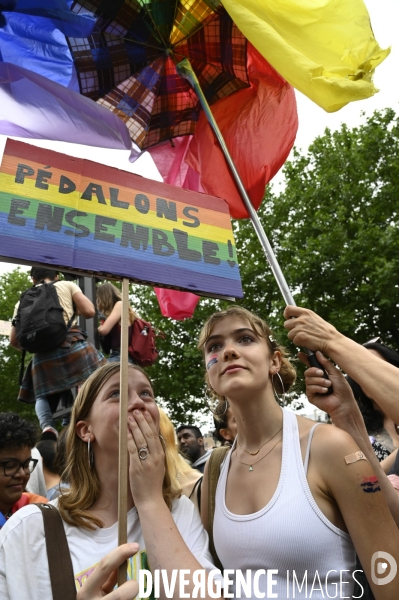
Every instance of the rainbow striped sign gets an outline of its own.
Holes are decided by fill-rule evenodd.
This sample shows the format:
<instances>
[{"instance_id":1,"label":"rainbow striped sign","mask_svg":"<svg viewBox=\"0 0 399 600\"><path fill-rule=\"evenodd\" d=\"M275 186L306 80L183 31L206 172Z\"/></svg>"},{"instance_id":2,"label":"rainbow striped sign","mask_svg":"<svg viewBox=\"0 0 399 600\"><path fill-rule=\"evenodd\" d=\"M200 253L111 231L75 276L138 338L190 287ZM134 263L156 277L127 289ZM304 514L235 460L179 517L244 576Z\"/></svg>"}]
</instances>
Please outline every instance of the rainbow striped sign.
<instances>
[{"instance_id":1,"label":"rainbow striped sign","mask_svg":"<svg viewBox=\"0 0 399 600\"><path fill-rule=\"evenodd\" d=\"M0 170L0 256L36 263L43 263L91 274L121 278L125 277L138 282L170 287L223 297L243 297L228 207L224 200L152 181L127 172L8 139Z\"/></svg>"}]
</instances>

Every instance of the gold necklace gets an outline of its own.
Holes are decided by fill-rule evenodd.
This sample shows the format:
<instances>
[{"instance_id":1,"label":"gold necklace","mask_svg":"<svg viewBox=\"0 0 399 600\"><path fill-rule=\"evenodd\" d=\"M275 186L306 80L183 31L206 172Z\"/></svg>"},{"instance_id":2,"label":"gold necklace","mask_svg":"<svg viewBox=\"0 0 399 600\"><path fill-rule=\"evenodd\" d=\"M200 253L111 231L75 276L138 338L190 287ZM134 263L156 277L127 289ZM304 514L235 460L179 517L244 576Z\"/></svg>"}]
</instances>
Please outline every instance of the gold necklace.
<instances>
[{"instance_id":1,"label":"gold necklace","mask_svg":"<svg viewBox=\"0 0 399 600\"><path fill-rule=\"evenodd\" d=\"M245 452L246 452L252 456L253 456L257 455L264 445L265 445L270 441L280 432L283 427L283 425L274 435L263 443L256 452L251 452L243 448L239 442L238 437L237 438L237 443L240 448Z\"/></svg>"},{"instance_id":2,"label":"gold necklace","mask_svg":"<svg viewBox=\"0 0 399 600\"><path fill-rule=\"evenodd\" d=\"M249 466L248 472L254 471L253 466L259 462L269 454L276 446L281 440L278 440L266 454L253 463L251 464L243 462L238 459L237 452L236 453L236 458L239 463L244 465Z\"/></svg>"}]
</instances>

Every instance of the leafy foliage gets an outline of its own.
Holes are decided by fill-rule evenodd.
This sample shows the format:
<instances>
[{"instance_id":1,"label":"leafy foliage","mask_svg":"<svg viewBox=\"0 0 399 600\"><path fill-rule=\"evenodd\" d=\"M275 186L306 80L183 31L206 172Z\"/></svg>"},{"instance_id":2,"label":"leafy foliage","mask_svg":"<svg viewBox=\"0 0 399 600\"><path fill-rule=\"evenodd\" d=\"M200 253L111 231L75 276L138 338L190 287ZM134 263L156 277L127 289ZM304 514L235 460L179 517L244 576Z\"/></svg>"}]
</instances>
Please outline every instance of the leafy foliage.
<instances>
[{"instance_id":1,"label":"leafy foliage","mask_svg":"<svg viewBox=\"0 0 399 600\"><path fill-rule=\"evenodd\" d=\"M295 151L293 160L285 165L286 188L277 195L269 188L258 214L272 244L297 304L310 308L332 323L343 333L361 343L377 335L399 348L399 306L398 302L399 272L398 200L399 196L399 120L391 109L376 113L358 128L350 129L345 125L333 133L328 130L314 141L305 155ZM195 346L202 323L215 310L228 303L207 299L201 300L192 319L180 323L162 318L153 291L142 287L135 291L139 302L139 310L165 332L165 339L158 341L162 359L152 369L157 394L162 398L175 422L189 421L198 409L205 408L203 389L204 365ZM271 325L279 342L287 346L294 357L297 349L288 341L283 324L284 302L250 222L245 220L233 223L245 297L240 304L262 316ZM295 363L299 371L297 394L303 390L301 363Z\"/></svg>"},{"instance_id":2,"label":"leafy foliage","mask_svg":"<svg viewBox=\"0 0 399 600\"><path fill-rule=\"evenodd\" d=\"M228 303L206 298L202 299L197 306L193 318L182 321L175 321L162 316L154 290L143 286L135 286L133 301L137 310L145 319L150 321L164 335L157 338L157 347L160 353L160 357L156 364L147 370L152 380L157 396L162 404L167 408L170 418L176 423L195 422L198 411L209 411L205 399L204 368L201 354L196 347L196 341L203 323L211 314Z\"/></svg>"},{"instance_id":3,"label":"leafy foliage","mask_svg":"<svg viewBox=\"0 0 399 600\"><path fill-rule=\"evenodd\" d=\"M11 411L16 412L25 418L32 420L36 419L35 411L33 406L17 402L17 398L19 387L19 376L21 360L21 353L10 346L8 338L0 336L0 412ZM11 321L13 314L15 305L18 300L21 293L31 285L31 281L27 273L18 268L13 271L0 276L0 320Z\"/></svg>"},{"instance_id":4,"label":"leafy foliage","mask_svg":"<svg viewBox=\"0 0 399 600\"><path fill-rule=\"evenodd\" d=\"M333 133L328 130L314 141L307 153L294 152L294 159L283 167L287 185L279 195L269 188L258 214L278 257L279 262L298 304L313 309L345 334L361 343L379 334L387 342L399 348L399 237L398 233L399 163L399 121L392 109L375 113L358 128L350 129L345 125ZM192 319L177 322L162 317L155 294L152 289L142 286L133 286L131 298L140 315L165 333L165 337L157 339L161 358L149 371L158 397L167 408L173 421L179 423L197 420L198 411L208 412L205 397L203 360L195 346L202 324L214 311L227 306L227 302L205 298L201 300ZM244 220L233 223L245 298L239 303L269 321L279 342L287 345L294 356L297 350L288 342L283 324L284 302L250 222ZM0 381L2 392L0 406L2 410L17 410L15 401L19 368L19 354L3 342L0 351ZM11 319L16 298L30 284L24 273L16 271L0 278L0 319ZM300 376L297 391L303 389ZM21 406L20 411L31 410Z\"/></svg>"},{"instance_id":5,"label":"leafy foliage","mask_svg":"<svg viewBox=\"0 0 399 600\"><path fill-rule=\"evenodd\" d=\"M399 232L398 228L399 166L399 121L392 109L372 115L361 127L350 130L344 125L334 133L326 130L324 136L316 139L305 156L296 153L293 162L286 164L285 173L287 186L283 194L268 197L267 202L273 218L273 240L290 285L295 292L297 303L311 308L335 325L344 334L362 343L378 334L387 342L399 347Z\"/></svg>"}]
</instances>

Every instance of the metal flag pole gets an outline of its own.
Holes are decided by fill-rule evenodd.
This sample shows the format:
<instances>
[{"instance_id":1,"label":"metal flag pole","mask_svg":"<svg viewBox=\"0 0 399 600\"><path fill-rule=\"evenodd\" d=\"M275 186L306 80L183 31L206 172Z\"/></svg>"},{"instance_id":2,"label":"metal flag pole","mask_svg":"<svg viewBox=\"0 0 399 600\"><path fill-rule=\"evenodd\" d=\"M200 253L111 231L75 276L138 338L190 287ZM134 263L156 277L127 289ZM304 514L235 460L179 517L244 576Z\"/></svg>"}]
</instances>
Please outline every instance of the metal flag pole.
<instances>
[{"instance_id":1,"label":"metal flag pole","mask_svg":"<svg viewBox=\"0 0 399 600\"><path fill-rule=\"evenodd\" d=\"M251 219L254 228L265 254L267 260L270 266L286 304L295 306L295 302L278 262L271 245L255 210L248 195L235 165L219 128L197 78L188 59L184 58L176 67L180 76L188 80L194 89L198 97L207 118L215 134L232 174L246 209Z\"/></svg>"},{"instance_id":2,"label":"metal flag pole","mask_svg":"<svg viewBox=\"0 0 399 600\"><path fill-rule=\"evenodd\" d=\"M287 282L278 262L274 252L261 223L248 195L220 130L216 122L212 112L189 60L185 58L175 66L180 76L189 81L196 93L210 125L212 128L218 141L231 172L245 207L251 219L254 228L263 249L264 253L284 299L287 305L297 306L288 286ZM314 354L311 350L304 348L306 353L312 366L321 368Z\"/></svg>"},{"instance_id":3,"label":"metal flag pole","mask_svg":"<svg viewBox=\"0 0 399 600\"><path fill-rule=\"evenodd\" d=\"M120 366L120 393L119 416L119 459L118 482L118 545L127 543L127 505L128 483L128 462L127 439L127 421L128 399L128 349L129 313L128 309L129 305L129 278L123 278L122 285L122 304L121 327ZM120 565L118 572L118 587L127 581L127 560Z\"/></svg>"}]
</instances>

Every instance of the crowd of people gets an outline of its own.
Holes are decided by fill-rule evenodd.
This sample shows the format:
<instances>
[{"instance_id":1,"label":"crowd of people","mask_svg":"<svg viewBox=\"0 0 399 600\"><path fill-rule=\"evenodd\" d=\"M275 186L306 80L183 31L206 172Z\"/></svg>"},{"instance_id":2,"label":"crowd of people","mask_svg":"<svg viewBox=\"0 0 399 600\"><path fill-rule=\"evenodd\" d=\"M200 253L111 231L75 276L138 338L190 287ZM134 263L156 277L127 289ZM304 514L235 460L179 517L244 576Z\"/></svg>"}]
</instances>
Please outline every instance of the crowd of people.
<instances>
[{"instance_id":1,"label":"crowd of people","mask_svg":"<svg viewBox=\"0 0 399 600\"><path fill-rule=\"evenodd\" d=\"M174 572L214 572L213 582L202 597L293 598L352 598L396 600L399 594L399 461L397 457L399 409L396 397L399 381L399 355L379 340L360 346L308 309L286 306L284 326L294 344L314 351L322 368L310 367L306 353L298 353L305 365L306 394L313 404L328 413L332 424L316 423L287 409L286 397L297 376L293 364L263 319L237 305L213 314L203 326L197 345L204 358L205 381L216 404L214 411L216 449L206 448L200 428L184 423L175 429L165 412L157 406L155 392L147 373L136 364L128 364L128 544L118 547L118 467L121 299L117 288L107 282L98 287L98 307L104 318L99 332L111 339L108 362L86 339L74 323L63 348L35 355L21 386L20 397L28 390L36 399L42 439L38 442L34 425L12 413L0 413L0 599L52 600L54 590L49 572L48 549L41 507L50 502L61 517L70 555L77 600L132 600L139 592L140 571L162 572L159 597L196 597L196 579L187 577L183 596L178 584L169 594L165 580L172 581ZM88 318L94 316L92 304L75 285L61 286L52 274L31 270L35 285L54 281L67 322L76 314L73 305ZM56 395L64 391L63 381L53 381L55 365L65 360L68 386L80 386L68 422L59 435L52 417ZM115 569L126 560L128 581L116 589ZM241 578L246 574L246 592L240 594ZM15 326L10 341L18 348ZM230 572L231 586L223 576L223 570ZM73 373L75 362L86 367ZM131 311L130 322L137 316Z\"/></svg>"}]
</instances>

